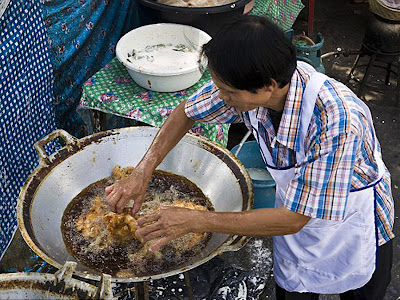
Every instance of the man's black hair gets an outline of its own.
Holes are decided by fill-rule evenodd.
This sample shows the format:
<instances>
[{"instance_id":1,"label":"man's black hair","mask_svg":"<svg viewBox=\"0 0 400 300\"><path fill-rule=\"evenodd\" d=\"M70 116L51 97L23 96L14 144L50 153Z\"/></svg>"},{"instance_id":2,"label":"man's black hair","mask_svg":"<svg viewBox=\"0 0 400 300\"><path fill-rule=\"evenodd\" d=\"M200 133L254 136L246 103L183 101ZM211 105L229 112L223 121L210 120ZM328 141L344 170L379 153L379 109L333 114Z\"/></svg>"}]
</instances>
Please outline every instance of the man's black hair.
<instances>
[{"instance_id":1,"label":"man's black hair","mask_svg":"<svg viewBox=\"0 0 400 300\"><path fill-rule=\"evenodd\" d=\"M208 58L208 64L209 68L219 80L234 88L254 92L259 89L270 85L273 78L282 87L288 84L296 67L296 55L294 46L281 29L269 21L265 18L258 16L240 16L233 19L222 27L212 39L202 47L202 54Z\"/></svg>"}]
</instances>

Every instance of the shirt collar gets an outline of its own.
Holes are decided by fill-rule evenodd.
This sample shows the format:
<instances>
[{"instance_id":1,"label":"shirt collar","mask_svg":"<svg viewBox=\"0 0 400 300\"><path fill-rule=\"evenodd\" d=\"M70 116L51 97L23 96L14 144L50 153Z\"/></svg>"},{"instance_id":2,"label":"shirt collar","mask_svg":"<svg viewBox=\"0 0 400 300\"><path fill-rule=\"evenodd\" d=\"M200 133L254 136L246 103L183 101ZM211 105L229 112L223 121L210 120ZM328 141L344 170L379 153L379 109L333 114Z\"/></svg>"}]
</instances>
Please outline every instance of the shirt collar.
<instances>
[{"instance_id":1,"label":"shirt collar","mask_svg":"<svg viewBox=\"0 0 400 300\"><path fill-rule=\"evenodd\" d=\"M279 143L297 152L300 152L299 134L300 128L301 106L303 93L306 85L310 77L310 73L311 69L304 68L304 64L299 64L299 62L291 79L289 88L285 104L276 139Z\"/></svg>"}]
</instances>

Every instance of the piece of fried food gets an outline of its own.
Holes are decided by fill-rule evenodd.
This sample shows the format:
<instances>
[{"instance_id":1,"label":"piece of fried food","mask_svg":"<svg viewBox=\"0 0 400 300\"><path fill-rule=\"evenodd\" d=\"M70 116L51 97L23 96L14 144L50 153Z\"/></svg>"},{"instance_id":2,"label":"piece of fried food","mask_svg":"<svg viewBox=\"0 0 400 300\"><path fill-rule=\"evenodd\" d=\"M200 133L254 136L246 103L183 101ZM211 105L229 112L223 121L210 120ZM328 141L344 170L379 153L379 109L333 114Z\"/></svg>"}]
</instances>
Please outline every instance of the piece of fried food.
<instances>
[{"instance_id":1,"label":"piece of fried food","mask_svg":"<svg viewBox=\"0 0 400 300\"><path fill-rule=\"evenodd\" d=\"M101 231L105 229L105 225L103 219L104 214L107 210L107 206L103 203L102 203L101 199L98 195L93 201L93 205L90 208L87 213L82 216L76 222L76 227L77 231L81 232L82 235L87 238L93 238L97 236Z\"/></svg>"},{"instance_id":2,"label":"piece of fried food","mask_svg":"<svg viewBox=\"0 0 400 300\"><path fill-rule=\"evenodd\" d=\"M133 238L138 239L135 235L135 231L139 228L136 219L130 215L130 209L126 209L122 214L117 214L109 211L108 206L101 200L100 196L96 196L93 201L92 205L89 209L87 213L82 216L76 222L76 228L85 238L95 238L102 232L106 230L111 241L127 242Z\"/></svg>"},{"instance_id":3,"label":"piece of fried food","mask_svg":"<svg viewBox=\"0 0 400 300\"><path fill-rule=\"evenodd\" d=\"M193 203L194 202L190 202L179 200L174 200L170 206L182 207L185 208L198 210L205 211L208 209L205 206Z\"/></svg>"},{"instance_id":4,"label":"piece of fried food","mask_svg":"<svg viewBox=\"0 0 400 300\"><path fill-rule=\"evenodd\" d=\"M123 213L119 214L110 211L106 203L102 201L98 195L94 200L92 206L86 214L80 217L76 223L76 228L85 238L94 238L104 231L106 231L109 240L106 242L119 242L126 243L133 238L142 241L136 237L135 232L139 227L135 218L130 213L131 209L125 209ZM180 247L186 248L190 248L201 242L207 234L201 233L190 233L178 239ZM175 200L169 206L173 206L206 211L206 207L189 201L179 200ZM128 176L131 174L134 168L130 167L122 168L118 165L113 168L112 175L115 180L119 180ZM150 210L145 214L154 212Z\"/></svg>"},{"instance_id":5,"label":"piece of fried food","mask_svg":"<svg viewBox=\"0 0 400 300\"><path fill-rule=\"evenodd\" d=\"M133 172L134 168L130 166L125 168L122 168L118 165L117 165L113 168L112 173L113 178L116 180L116 181L124 178L129 176Z\"/></svg>"},{"instance_id":6,"label":"piece of fried food","mask_svg":"<svg viewBox=\"0 0 400 300\"><path fill-rule=\"evenodd\" d=\"M140 240L136 237L135 232L139 227L135 218L128 213L119 214L112 212L108 212L103 218L106 224L107 231L109 232L110 236L113 240L123 242L127 242L133 238Z\"/></svg>"}]
</instances>

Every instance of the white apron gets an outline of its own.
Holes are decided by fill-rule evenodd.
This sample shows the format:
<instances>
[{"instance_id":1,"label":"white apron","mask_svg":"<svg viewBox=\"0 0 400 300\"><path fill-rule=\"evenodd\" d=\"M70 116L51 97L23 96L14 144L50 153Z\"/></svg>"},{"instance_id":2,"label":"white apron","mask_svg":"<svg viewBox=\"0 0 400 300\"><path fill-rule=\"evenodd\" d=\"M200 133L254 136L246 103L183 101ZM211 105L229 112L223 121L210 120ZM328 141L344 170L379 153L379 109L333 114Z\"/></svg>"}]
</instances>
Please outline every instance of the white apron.
<instances>
[{"instance_id":1,"label":"white apron","mask_svg":"<svg viewBox=\"0 0 400 300\"><path fill-rule=\"evenodd\" d=\"M323 294L336 294L361 287L369 281L375 269L377 242L375 224L375 210L374 187L380 180L385 169L378 147L378 143L375 134L375 148L374 155L378 163L379 173L378 179L367 187L359 190L350 192L346 205L344 221L335 221L313 218L296 234L274 237L274 274L277 284L289 292L309 292ZM255 110L249 112L250 119L254 134L259 144L269 172L276 182L276 207L283 206L287 185L295 175L295 167L280 169L275 168L271 155L263 139L258 136L258 123ZM300 150L296 155L297 165L301 164L305 157L304 141L310 122L319 90L328 76L315 71L306 87L302 104L300 126ZM356 98L360 106L364 109L366 116L373 129L372 117L368 108L360 99Z\"/></svg>"}]
</instances>

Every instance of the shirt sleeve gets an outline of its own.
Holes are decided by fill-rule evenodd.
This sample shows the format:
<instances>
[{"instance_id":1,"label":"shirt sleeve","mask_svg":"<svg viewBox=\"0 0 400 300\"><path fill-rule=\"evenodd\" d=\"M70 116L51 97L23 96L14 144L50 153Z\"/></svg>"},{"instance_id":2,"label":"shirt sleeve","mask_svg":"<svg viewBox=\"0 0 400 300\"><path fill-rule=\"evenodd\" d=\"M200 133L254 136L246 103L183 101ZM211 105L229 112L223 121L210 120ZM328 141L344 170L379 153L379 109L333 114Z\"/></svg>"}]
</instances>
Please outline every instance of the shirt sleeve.
<instances>
[{"instance_id":1,"label":"shirt sleeve","mask_svg":"<svg viewBox=\"0 0 400 300\"><path fill-rule=\"evenodd\" d=\"M336 136L325 139L312 145L306 154L307 161L296 168L295 172L295 176L288 185L285 198L284 205L289 210L314 218L339 221L343 220L345 212L347 199L350 189L357 149L359 148L360 139L357 134L350 132L345 132Z\"/></svg>"},{"instance_id":2,"label":"shirt sleeve","mask_svg":"<svg viewBox=\"0 0 400 300\"><path fill-rule=\"evenodd\" d=\"M242 121L241 115L235 108L231 107L224 101L218 97L219 94L217 86L215 85L213 81L209 81L199 90L193 95L188 98L185 105L185 112L188 118L197 121L201 121L207 123L218 124L233 123L237 123Z\"/></svg>"}]
</instances>

